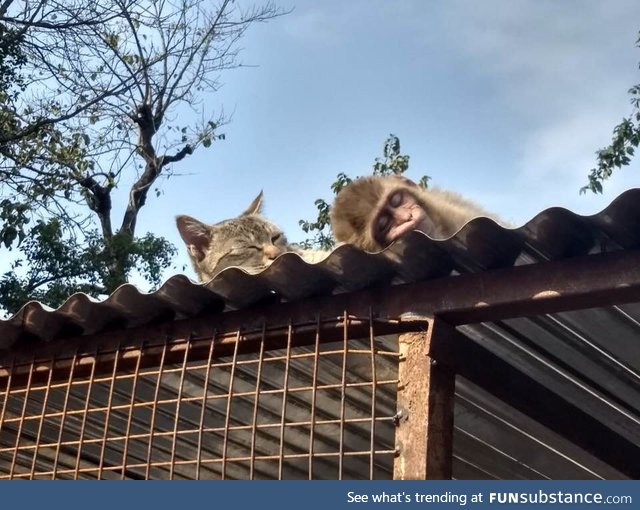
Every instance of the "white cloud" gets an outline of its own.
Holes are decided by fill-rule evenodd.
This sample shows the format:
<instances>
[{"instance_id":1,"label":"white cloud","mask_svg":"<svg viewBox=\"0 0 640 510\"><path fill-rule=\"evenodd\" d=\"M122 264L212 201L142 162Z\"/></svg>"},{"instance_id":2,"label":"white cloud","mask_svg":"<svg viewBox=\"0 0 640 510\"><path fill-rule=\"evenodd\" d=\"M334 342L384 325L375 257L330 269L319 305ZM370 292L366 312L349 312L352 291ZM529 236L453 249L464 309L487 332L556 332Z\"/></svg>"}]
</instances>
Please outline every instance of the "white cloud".
<instances>
[{"instance_id":1,"label":"white cloud","mask_svg":"<svg viewBox=\"0 0 640 510\"><path fill-rule=\"evenodd\" d=\"M561 115L567 109L583 109L584 105L603 96L603 92L623 95L631 83L627 80L634 75L639 54L633 47L640 17L640 4L622 1L607 3L598 2L500 1L471 2L464 0L457 0L448 4L449 8L443 12L443 22L455 27L449 34L449 44L482 74L493 77L497 89L504 94L504 100L525 115L541 117L539 106L549 105L543 112ZM621 64L625 60L629 65L627 74L621 70Z\"/></svg>"},{"instance_id":2,"label":"white cloud","mask_svg":"<svg viewBox=\"0 0 640 510\"><path fill-rule=\"evenodd\" d=\"M595 165L595 151L608 143L614 126L631 111L627 89L639 81L637 66L640 54L634 44L639 28L640 4L634 1L602 2L589 1L535 2L523 0L473 2L458 0L448 3L442 14L444 23L448 18L455 28L449 33L448 42L469 67L488 80L494 89L500 114L509 111L512 116L514 138L520 142L520 156L515 162L515 189L525 189L539 200L544 194L546 206L556 203L584 209L584 203L592 204L593 200L579 199L573 191L585 183L588 170ZM631 169L619 182L634 185ZM614 186L606 185L619 191L619 185ZM636 173L635 184L640 182Z\"/></svg>"},{"instance_id":3,"label":"white cloud","mask_svg":"<svg viewBox=\"0 0 640 510\"><path fill-rule=\"evenodd\" d=\"M532 185L553 180L555 186L575 186L576 180L586 180L586 170L594 166L595 162L595 149L604 145L614 121L606 112L592 112L577 113L556 122L550 123L538 129L533 130L529 135L519 163L520 177L524 183Z\"/></svg>"}]
</instances>

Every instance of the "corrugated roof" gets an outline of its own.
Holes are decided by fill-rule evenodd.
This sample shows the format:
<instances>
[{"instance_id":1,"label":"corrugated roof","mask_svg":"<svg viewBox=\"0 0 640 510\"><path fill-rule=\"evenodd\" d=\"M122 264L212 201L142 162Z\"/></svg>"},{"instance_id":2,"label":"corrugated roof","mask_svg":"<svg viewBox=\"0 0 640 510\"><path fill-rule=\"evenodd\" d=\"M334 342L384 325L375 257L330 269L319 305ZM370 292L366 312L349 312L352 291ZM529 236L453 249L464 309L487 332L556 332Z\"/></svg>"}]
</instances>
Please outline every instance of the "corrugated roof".
<instances>
[{"instance_id":1,"label":"corrugated roof","mask_svg":"<svg viewBox=\"0 0 640 510\"><path fill-rule=\"evenodd\" d=\"M172 276L154 293L142 293L129 283L121 286L102 302L80 293L72 296L55 311L37 302L29 302L10 318L0 322L0 349L8 348L21 339L48 341L64 337L92 334L115 327L133 327L164 319L193 317L203 313L243 308L260 302L280 300L290 301L321 295L359 290L372 286L420 281L446 276L453 273L473 272L599 252L640 247L640 189L632 189L622 194L600 213L590 216L581 216L562 208L550 208L540 213L524 225L515 229L504 228L487 218L475 218L447 240L434 240L419 232L410 233L379 254L366 253L349 245L338 247L322 262L310 265L293 253L282 254L269 268L258 274L251 275L238 268L227 268L206 284L198 284L183 275Z\"/></svg>"}]
</instances>

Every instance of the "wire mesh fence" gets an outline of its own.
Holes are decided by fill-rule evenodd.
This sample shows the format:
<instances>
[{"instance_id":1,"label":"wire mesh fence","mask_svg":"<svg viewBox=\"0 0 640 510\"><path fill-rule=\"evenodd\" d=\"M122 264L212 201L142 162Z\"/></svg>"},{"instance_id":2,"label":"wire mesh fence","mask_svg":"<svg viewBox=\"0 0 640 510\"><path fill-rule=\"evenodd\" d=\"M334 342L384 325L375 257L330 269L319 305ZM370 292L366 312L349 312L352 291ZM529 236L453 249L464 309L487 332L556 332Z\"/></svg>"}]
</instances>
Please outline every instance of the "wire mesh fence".
<instances>
[{"instance_id":1,"label":"wire mesh fence","mask_svg":"<svg viewBox=\"0 0 640 510\"><path fill-rule=\"evenodd\" d=\"M35 358L29 363L6 361L0 383L0 479L374 479L392 478L399 352L396 335L377 336L378 322L371 317L354 317L347 315L331 321L332 334L326 334L326 321L317 320L314 324L292 324L272 331L266 323L260 331L237 331L207 338L190 338L160 342L124 342L114 347L88 346L86 338L81 347L44 359Z\"/></svg>"}]
</instances>

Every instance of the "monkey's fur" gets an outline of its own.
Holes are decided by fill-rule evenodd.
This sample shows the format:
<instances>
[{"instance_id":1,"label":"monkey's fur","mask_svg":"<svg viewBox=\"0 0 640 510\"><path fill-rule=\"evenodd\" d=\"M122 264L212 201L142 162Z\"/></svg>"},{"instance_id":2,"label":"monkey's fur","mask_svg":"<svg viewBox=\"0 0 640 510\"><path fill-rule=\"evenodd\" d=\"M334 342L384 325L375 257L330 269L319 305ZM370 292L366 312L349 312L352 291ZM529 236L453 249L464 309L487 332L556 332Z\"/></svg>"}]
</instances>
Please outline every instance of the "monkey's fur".
<instances>
[{"instance_id":1,"label":"monkey's fur","mask_svg":"<svg viewBox=\"0 0 640 510\"><path fill-rule=\"evenodd\" d=\"M336 242L352 244L367 251L378 251L383 249L395 239L382 243L374 234L374 222L389 198L399 190L409 194L425 212L428 220L420 230L435 239L447 238L454 234L465 224L472 219L479 216L494 217L472 202L455 193L439 189L424 189L403 176L370 176L357 179L340 191L331 207L331 226Z\"/></svg>"}]
</instances>

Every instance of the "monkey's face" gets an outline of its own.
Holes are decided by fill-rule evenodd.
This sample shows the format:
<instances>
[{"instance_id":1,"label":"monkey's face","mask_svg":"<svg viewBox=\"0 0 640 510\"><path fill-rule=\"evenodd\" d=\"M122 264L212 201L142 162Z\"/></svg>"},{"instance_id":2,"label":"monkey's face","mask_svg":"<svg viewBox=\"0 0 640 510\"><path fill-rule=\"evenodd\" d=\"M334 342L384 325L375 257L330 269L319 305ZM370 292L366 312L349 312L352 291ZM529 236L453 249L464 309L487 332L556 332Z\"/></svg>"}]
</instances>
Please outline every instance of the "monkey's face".
<instances>
[{"instance_id":1,"label":"monkey's face","mask_svg":"<svg viewBox=\"0 0 640 510\"><path fill-rule=\"evenodd\" d=\"M434 231L434 225L423 207L407 187L392 189L381 202L377 210L372 223L372 237L381 247L385 247L407 232L414 230L418 230L428 234Z\"/></svg>"}]
</instances>

